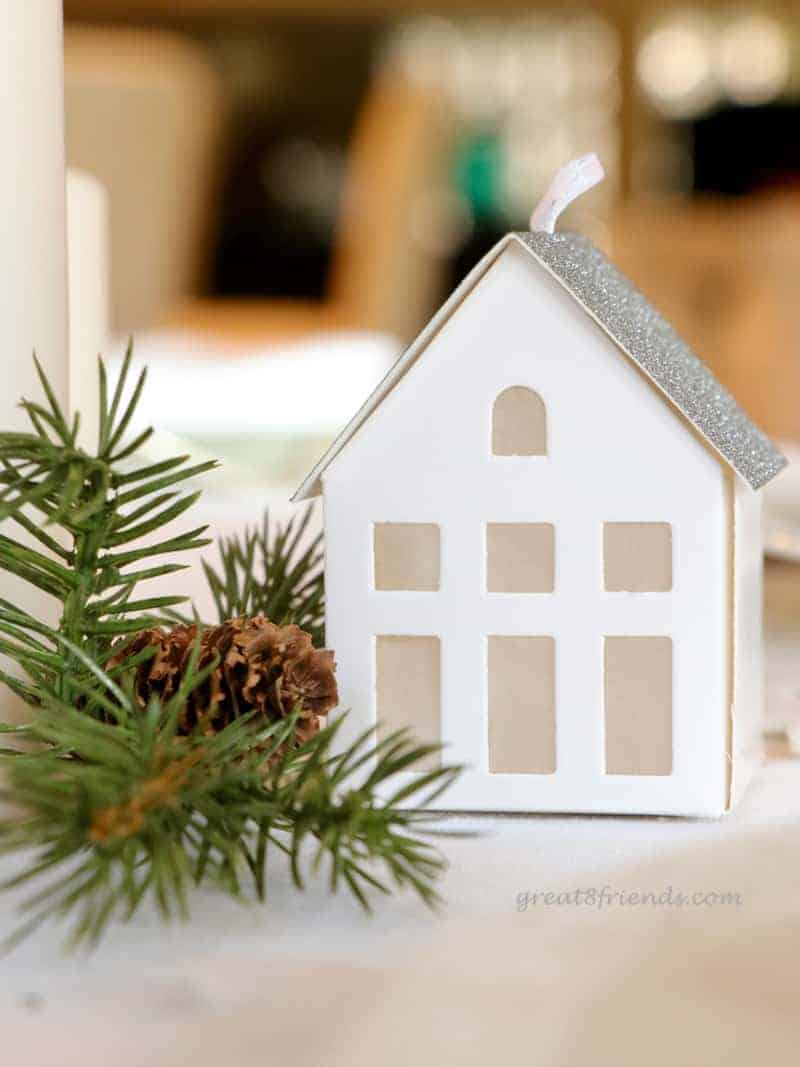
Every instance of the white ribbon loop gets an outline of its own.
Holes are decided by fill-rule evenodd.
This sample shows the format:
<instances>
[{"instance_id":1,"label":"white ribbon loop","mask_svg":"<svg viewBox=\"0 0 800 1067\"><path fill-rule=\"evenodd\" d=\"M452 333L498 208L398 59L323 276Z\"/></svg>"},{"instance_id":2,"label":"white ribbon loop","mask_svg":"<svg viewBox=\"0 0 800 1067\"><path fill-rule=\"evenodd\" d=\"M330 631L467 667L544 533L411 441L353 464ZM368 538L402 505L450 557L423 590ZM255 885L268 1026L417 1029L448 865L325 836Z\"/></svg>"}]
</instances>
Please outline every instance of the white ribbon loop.
<instances>
[{"instance_id":1,"label":"white ribbon loop","mask_svg":"<svg viewBox=\"0 0 800 1067\"><path fill-rule=\"evenodd\" d=\"M558 218L563 211L573 200L599 183L605 176L604 168L596 154L591 153L570 161L558 171L547 190L530 217L530 230L553 233Z\"/></svg>"}]
</instances>

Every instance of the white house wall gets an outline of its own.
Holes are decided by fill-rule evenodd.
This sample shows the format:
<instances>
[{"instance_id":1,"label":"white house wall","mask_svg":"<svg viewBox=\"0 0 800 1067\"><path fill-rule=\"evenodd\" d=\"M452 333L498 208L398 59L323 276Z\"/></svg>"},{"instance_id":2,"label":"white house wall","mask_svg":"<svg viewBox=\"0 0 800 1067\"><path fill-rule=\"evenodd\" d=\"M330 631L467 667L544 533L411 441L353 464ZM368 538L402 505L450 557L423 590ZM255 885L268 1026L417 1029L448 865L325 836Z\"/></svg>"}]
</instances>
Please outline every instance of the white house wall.
<instances>
[{"instance_id":1,"label":"white house wall","mask_svg":"<svg viewBox=\"0 0 800 1067\"><path fill-rule=\"evenodd\" d=\"M734 639L731 789L731 800L734 804L741 796L753 772L762 760L763 654L762 647L763 555L761 513L762 497L736 477L734 501L734 560L735 572L733 618Z\"/></svg>"},{"instance_id":2,"label":"white house wall","mask_svg":"<svg viewBox=\"0 0 800 1067\"><path fill-rule=\"evenodd\" d=\"M446 796L447 807L498 810L628 811L719 815L727 802L727 739L730 702L726 477L720 462L564 290L522 250L510 245L324 474L328 605L327 642L337 653L342 708L350 708L350 735L375 720L375 636L380 635L437 635L441 638L442 732L448 744L446 758L473 766ZM673 774L648 776L605 775L602 701L603 636L668 636L673 638ZM552 635L556 649L556 772L551 775L488 774L486 641L488 635ZM485 524L489 522L545 522L555 526L555 588L553 594L490 594L485 591ZM603 591L603 521L670 522L673 542L673 590L665 593L611 593ZM373 588L373 522L437 522L441 529L441 589L436 592L375 592ZM541 457L491 456L491 406L502 389L522 384L537 391L546 404L548 455Z\"/></svg>"}]
</instances>

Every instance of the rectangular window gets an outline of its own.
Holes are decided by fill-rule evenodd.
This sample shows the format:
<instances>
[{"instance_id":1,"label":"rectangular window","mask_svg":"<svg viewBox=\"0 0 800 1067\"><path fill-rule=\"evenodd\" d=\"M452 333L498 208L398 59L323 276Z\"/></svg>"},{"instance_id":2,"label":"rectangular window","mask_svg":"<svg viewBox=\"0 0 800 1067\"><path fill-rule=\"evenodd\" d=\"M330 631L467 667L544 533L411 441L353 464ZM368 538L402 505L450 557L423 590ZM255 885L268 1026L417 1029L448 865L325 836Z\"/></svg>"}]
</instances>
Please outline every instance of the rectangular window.
<instances>
[{"instance_id":1,"label":"rectangular window","mask_svg":"<svg viewBox=\"0 0 800 1067\"><path fill-rule=\"evenodd\" d=\"M374 528L374 588L379 591L438 591L440 584L440 533L438 525L423 523L375 523Z\"/></svg>"},{"instance_id":2,"label":"rectangular window","mask_svg":"<svg viewBox=\"0 0 800 1067\"><path fill-rule=\"evenodd\" d=\"M669 775L672 771L672 641L669 637L610 636L605 638L605 767L607 774L654 775Z\"/></svg>"},{"instance_id":3,"label":"rectangular window","mask_svg":"<svg viewBox=\"0 0 800 1067\"><path fill-rule=\"evenodd\" d=\"M487 588L488 592L513 593L548 593L554 590L554 527L549 523L490 523L486 529L486 560Z\"/></svg>"},{"instance_id":4,"label":"rectangular window","mask_svg":"<svg viewBox=\"0 0 800 1067\"><path fill-rule=\"evenodd\" d=\"M437 636L379 636L376 640L376 689L378 721L386 731L410 726L416 739L422 742L438 742L441 738L441 693L440 642ZM418 765L417 770L428 770L441 765L438 753Z\"/></svg>"},{"instance_id":5,"label":"rectangular window","mask_svg":"<svg viewBox=\"0 0 800 1067\"><path fill-rule=\"evenodd\" d=\"M671 591L672 587L672 537L670 523L614 522L604 524L604 581L606 591L651 592Z\"/></svg>"},{"instance_id":6,"label":"rectangular window","mask_svg":"<svg viewBox=\"0 0 800 1067\"><path fill-rule=\"evenodd\" d=\"M491 773L522 774L549 774L555 772L555 642L550 636L489 636L488 641L488 717L489 769Z\"/></svg>"}]
</instances>

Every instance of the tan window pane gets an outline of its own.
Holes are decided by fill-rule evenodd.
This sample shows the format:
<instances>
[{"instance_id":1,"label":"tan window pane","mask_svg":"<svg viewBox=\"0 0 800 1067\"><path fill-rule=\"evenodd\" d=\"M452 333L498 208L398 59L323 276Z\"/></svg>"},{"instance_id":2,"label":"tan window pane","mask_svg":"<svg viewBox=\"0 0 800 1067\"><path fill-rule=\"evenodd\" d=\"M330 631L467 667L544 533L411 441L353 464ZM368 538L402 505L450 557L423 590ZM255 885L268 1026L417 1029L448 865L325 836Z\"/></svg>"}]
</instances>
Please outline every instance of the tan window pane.
<instances>
[{"instance_id":1,"label":"tan window pane","mask_svg":"<svg viewBox=\"0 0 800 1067\"><path fill-rule=\"evenodd\" d=\"M437 636L378 636L376 644L377 719L387 731L409 726L418 740L424 742L438 742L441 738L440 713L441 696L440 669L440 642ZM440 766L440 759L437 753L420 764L418 769L425 770Z\"/></svg>"},{"instance_id":2,"label":"tan window pane","mask_svg":"<svg viewBox=\"0 0 800 1067\"><path fill-rule=\"evenodd\" d=\"M548 774L555 772L555 669L554 640L550 637L491 636L488 640L489 768L491 773L534 774Z\"/></svg>"},{"instance_id":3,"label":"tan window pane","mask_svg":"<svg viewBox=\"0 0 800 1067\"><path fill-rule=\"evenodd\" d=\"M544 403L537 393L525 387L515 386L504 390L496 399L493 410L492 451L494 455L546 455L546 413Z\"/></svg>"},{"instance_id":4,"label":"tan window pane","mask_svg":"<svg viewBox=\"0 0 800 1067\"><path fill-rule=\"evenodd\" d=\"M440 536L438 524L380 523L374 526L375 589L381 591L415 590L422 591L437 591L440 585Z\"/></svg>"},{"instance_id":5,"label":"tan window pane","mask_svg":"<svg viewBox=\"0 0 800 1067\"><path fill-rule=\"evenodd\" d=\"M552 592L554 587L554 527L550 524L495 524L487 524L487 591L492 592L525 593L543 593Z\"/></svg>"},{"instance_id":6,"label":"tan window pane","mask_svg":"<svg viewBox=\"0 0 800 1067\"><path fill-rule=\"evenodd\" d=\"M614 637L605 637L605 728L606 774L669 775L672 770L672 640L666 637Z\"/></svg>"},{"instance_id":7,"label":"tan window pane","mask_svg":"<svg viewBox=\"0 0 800 1067\"><path fill-rule=\"evenodd\" d=\"M604 523L604 555L605 589L611 591L652 592L669 591L672 587L672 540L670 523Z\"/></svg>"}]
</instances>

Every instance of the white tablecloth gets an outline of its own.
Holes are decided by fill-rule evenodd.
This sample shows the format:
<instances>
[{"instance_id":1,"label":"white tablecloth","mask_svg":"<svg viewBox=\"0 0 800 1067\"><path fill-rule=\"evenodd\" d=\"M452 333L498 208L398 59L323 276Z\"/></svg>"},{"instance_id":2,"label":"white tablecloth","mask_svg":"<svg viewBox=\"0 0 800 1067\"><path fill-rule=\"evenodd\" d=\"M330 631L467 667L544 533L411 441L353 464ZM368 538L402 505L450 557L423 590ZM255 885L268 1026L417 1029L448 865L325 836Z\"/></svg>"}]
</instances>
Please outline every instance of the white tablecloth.
<instances>
[{"instance_id":1,"label":"white tablecloth","mask_svg":"<svg viewBox=\"0 0 800 1067\"><path fill-rule=\"evenodd\" d=\"M6 1063L40 1067L156 1065L373 1064L485 1063L491 1055L524 1055L527 1062L579 1065L701 1064L751 1067L755 1049L780 1048L796 1030L796 978L800 945L800 763L789 759L765 765L737 813L720 822L606 817L458 817L451 827L477 830L479 836L446 842L451 867L441 888L448 903L440 915L431 914L407 893L378 903L374 916L364 916L347 896L331 897L321 882L298 895L276 856L267 906L240 906L206 891L195 895L192 923L164 929L148 909L127 926L116 928L92 957L60 956L57 929L46 929L1 962L0 1022ZM600 890L610 893L654 892L662 906L626 904L532 903L520 912L520 894ZM702 893L705 903L681 907L662 902L670 895ZM0 930L11 928L14 895L0 897ZM707 894L734 894L734 899L708 903Z\"/></svg>"}]
</instances>

